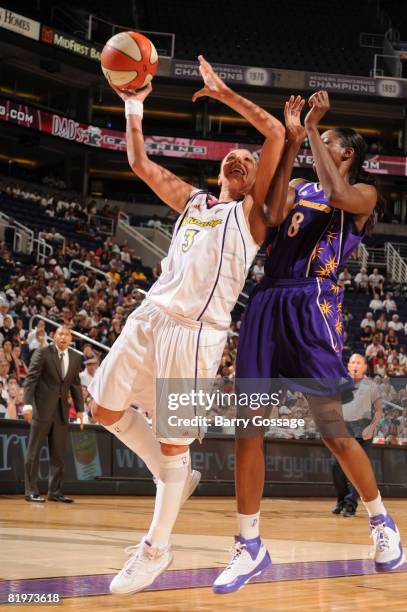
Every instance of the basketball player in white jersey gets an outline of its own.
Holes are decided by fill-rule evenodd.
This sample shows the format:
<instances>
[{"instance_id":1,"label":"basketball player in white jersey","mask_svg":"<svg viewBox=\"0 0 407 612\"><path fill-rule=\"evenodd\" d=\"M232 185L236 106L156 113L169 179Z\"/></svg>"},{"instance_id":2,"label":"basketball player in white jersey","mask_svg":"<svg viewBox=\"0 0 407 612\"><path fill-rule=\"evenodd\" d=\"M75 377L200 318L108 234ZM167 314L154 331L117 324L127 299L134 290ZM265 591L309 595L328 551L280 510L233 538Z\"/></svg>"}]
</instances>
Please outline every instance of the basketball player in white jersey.
<instances>
[{"instance_id":1,"label":"basketball player in white jersey","mask_svg":"<svg viewBox=\"0 0 407 612\"><path fill-rule=\"evenodd\" d=\"M162 274L150 290L141 306L128 317L125 327L93 379L89 391L94 400L93 416L120 440L142 458L158 482L154 514L150 529L139 545L131 548L131 556L111 584L110 589L113 594L127 594L139 591L151 584L171 563L170 535L181 505L192 489L189 446L195 438L155 436L141 415L128 405L135 404L156 421L156 379L214 379L220 362L230 322L230 313L244 284L247 273L266 231L263 203L284 148L285 130L281 123L264 110L232 91L214 72L204 58L199 56L200 71L206 85L193 96L193 101L202 96L209 96L223 102L248 120L265 138L259 162L245 149L232 150L222 162L218 182L220 189L219 199L188 184L148 158L145 149L142 128L143 102L151 91L151 85L138 92L117 92L125 102L127 122L127 150L130 167L165 203L180 213L167 257L162 261Z\"/></svg>"}]
</instances>

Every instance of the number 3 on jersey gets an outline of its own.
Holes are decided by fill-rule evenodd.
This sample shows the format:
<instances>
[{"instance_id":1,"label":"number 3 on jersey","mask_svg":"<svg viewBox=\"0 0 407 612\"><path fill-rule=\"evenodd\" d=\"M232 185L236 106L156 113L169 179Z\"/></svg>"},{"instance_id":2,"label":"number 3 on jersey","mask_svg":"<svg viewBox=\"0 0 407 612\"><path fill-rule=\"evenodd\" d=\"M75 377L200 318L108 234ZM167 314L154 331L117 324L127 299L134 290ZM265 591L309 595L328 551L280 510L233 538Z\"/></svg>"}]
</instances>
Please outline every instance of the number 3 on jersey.
<instances>
[{"instance_id":1,"label":"number 3 on jersey","mask_svg":"<svg viewBox=\"0 0 407 612\"><path fill-rule=\"evenodd\" d=\"M182 252L187 252L191 247L194 241L196 234L198 234L200 230L190 229L186 229L184 235L185 240L182 244Z\"/></svg>"},{"instance_id":2,"label":"number 3 on jersey","mask_svg":"<svg viewBox=\"0 0 407 612\"><path fill-rule=\"evenodd\" d=\"M296 236L300 230L300 226L304 219L304 215L303 213L297 212L292 217L292 221L288 229L288 237L292 238Z\"/></svg>"}]
</instances>

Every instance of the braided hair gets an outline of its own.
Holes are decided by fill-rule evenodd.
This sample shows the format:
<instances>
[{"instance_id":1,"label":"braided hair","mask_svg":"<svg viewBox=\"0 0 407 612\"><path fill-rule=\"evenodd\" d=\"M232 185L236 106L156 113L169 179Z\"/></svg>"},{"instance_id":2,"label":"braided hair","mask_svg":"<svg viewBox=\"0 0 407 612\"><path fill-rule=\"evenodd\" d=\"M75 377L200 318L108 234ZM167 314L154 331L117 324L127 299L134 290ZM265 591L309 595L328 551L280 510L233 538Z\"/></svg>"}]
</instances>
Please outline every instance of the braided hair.
<instances>
[{"instance_id":1,"label":"braided hair","mask_svg":"<svg viewBox=\"0 0 407 612\"><path fill-rule=\"evenodd\" d=\"M349 172L349 184L362 183L373 185L376 189L377 193L377 201L375 207L372 212L367 221L365 228L366 234L371 234L374 227L380 220L384 214L386 206L386 202L380 191L379 184L376 177L371 173L365 171L363 167L367 151L367 146L365 141L361 135L351 128L342 128L338 127L333 129L334 133L338 135L341 140L342 146L346 148L352 148L354 152L352 161Z\"/></svg>"}]
</instances>

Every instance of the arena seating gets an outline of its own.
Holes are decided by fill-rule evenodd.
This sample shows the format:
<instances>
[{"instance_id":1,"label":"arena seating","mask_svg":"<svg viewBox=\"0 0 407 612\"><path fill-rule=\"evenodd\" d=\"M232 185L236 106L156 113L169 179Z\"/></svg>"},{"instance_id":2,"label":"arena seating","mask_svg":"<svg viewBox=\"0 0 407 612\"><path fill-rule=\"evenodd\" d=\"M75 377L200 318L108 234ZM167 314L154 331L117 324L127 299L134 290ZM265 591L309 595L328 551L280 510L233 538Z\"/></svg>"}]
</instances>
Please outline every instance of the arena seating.
<instances>
[{"instance_id":1,"label":"arena seating","mask_svg":"<svg viewBox=\"0 0 407 612\"><path fill-rule=\"evenodd\" d=\"M375 9L365 3L358 3L357 11L352 9L354 2L328 3L320 0L317 12L308 12L306 5L302 0L294 0L290 3L264 2L260 0L252 0L249 6L246 2L205 0L205 10L199 11L199 16L187 9L190 0L150 0L143 2L141 25L145 30L154 29L176 33L176 59L195 59L201 52L211 61L235 64L359 75L369 75L373 62L373 53L371 49L359 48L359 32L379 32L383 30L376 21ZM335 23L335 34L330 37L329 48L322 42L325 38L324 31L333 29L331 23ZM233 15L233 28L229 26ZM344 5L350 6L348 11Z\"/></svg>"}]
</instances>

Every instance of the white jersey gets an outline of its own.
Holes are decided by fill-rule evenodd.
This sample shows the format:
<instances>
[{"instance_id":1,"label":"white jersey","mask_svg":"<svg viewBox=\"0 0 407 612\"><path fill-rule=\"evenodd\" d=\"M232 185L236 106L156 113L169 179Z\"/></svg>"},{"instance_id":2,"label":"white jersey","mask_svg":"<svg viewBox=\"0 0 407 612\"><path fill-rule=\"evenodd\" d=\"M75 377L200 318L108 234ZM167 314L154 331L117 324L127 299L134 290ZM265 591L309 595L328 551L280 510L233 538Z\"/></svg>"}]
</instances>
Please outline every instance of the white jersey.
<instances>
[{"instance_id":1,"label":"white jersey","mask_svg":"<svg viewBox=\"0 0 407 612\"><path fill-rule=\"evenodd\" d=\"M176 224L168 254L161 264L163 272L147 294L147 299L167 311L191 320L200 321L227 328L230 324L230 314L244 285L247 274L259 247L251 235L243 211L243 201L221 202L206 191L194 191Z\"/></svg>"}]
</instances>

